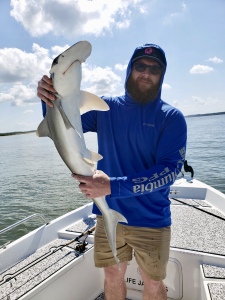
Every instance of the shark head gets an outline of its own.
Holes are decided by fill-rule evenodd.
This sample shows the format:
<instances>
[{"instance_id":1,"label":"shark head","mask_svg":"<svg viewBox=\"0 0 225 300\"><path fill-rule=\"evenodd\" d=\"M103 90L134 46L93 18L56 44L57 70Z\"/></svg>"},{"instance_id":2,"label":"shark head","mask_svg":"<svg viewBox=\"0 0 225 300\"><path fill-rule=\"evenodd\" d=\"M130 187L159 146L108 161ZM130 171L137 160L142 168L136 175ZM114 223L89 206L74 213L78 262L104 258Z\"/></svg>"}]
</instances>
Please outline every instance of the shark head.
<instances>
[{"instance_id":1,"label":"shark head","mask_svg":"<svg viewBox=\"0 0 225 300\"><path fill-rule=\"evenodd\" d=\"M51 75L53 82L54 87L57 92L57 93L61 98L70 96L71 94L75 94L80 91L80 87L82 76L81 64L80 61L76 60L69 67L64 73L55 71L55 72L51 74Z\"/></svg>"},{"instance_id":2,"label":"shark head","mask_svg":"<svg viewBox=\"0 0 225 300\"><path fill-rule=\"evenodd\" d=\"M75 61L79 61L81 63L83 62L90 56L92 48L90 43L87 41L80 41L69 48L62 53L53 60L51 68L50 73L51 74L57 71L58 72L65 73L68 69Z\"/></svg>"}]
</instances>

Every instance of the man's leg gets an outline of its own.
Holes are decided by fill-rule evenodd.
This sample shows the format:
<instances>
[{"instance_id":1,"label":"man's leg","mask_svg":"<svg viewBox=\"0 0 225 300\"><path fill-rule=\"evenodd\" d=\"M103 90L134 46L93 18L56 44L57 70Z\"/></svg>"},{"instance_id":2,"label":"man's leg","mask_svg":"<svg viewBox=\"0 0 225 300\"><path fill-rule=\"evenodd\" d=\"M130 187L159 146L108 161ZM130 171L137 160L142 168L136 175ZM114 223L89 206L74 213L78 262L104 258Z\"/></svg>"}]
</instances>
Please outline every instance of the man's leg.
<instances>
[{"instance_id":1,"label":"man's leg","mask_svg":"<svg viewBox=\"0 0 225 300\"><path fill-rule=\"evenodd\" d=\"M127 262L122 262L124 263L120 263L120 270L119 270L117 265L106 267L104 268L105 276L104 286L105 294L105 299L108 300L125 300L127 291L126 288L126 284L124 278L127 267Z\"/></svg>"},{"instance_id":2,"label":"man's leg","mask_svg":"<svg viewBox=\"0 0 225 300\"><path fill-rule=\"evenodd\" d=\"M166 289L163 283L163 281L156 281L151 279L140 269L141 276L144 283L143 298L143 300L166 300L167 298L167 294Z\"/></svg>"},{"instance_id":3,"label":"man's leg","mask_svg":"<svg viewBox=\"0 0 225 300\"><path fill-rule=\"evenodd\" d=\"M97 225L95 234L95 238L94 245L95 243L94 252L94 258L96 267L104 268L105 278L104 284L105 290L105 299L110 300L124 300L126 296L126 286L124 278L127 266L127 261L130 261L132 258L132 249L126 242L124 238L123 225L117 223L117 236L116 240L117 244L117 256L121 262L120 265L120 271L117 265L115 265L115 259L110 248L105 232L104 227L103 220L100 216L97 219Z\"/></svg>"},{"instance_id":4,"label":"man's leg","mask_svg":"<svg viewBox=\"0 0 225 300\"><path fill-rule=\"evenodd\" d=\"M135 257L140 269L141 275L144 283L143 300L163 300L167 299L167 293L162 281L166 276L166 269L169 257L170 245L170 239L171 231L170 227L157 228L131 227L126 230L130 230L130 235L127 236L126 240L129 245L134 249Z\"/></svg>"}]
</instances>

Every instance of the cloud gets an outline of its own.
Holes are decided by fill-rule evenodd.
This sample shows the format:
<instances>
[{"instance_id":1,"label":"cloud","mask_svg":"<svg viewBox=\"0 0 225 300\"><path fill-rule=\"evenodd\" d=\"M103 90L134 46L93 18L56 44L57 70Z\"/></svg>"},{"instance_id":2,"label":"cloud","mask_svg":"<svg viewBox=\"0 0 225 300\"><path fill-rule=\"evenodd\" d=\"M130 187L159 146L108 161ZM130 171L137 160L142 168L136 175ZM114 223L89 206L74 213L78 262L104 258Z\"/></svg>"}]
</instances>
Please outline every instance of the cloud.
<instances>
[{"instance_id":1,"label":"cloud","mask_svg":"<svg viewBox=\"0 0 225 300\"><path fill-rule=\"evenodd\" d=\"M99 96L109 96L117 95L120 90L122 90L121 79L121 77L120 77L114 73L110 67L104 67L106 68L98 67L92 67L86 64L85 64L83 68L82 86L87 86L84 89L95 94Z\"/></svg>"},{"instance_id":2,"label":"cloud","mask_svg":"<svg viewBox=\"0 0 225 300\"><path fill-rule=\"evenodd\" d=\"M5 92L1 92L0 95L0 102L11 101L13 106L24 106L29 104L30 105L37 101L36 94L36 90L33 88L31 88L21 84L17 84L19 85L15 85L7 91Z\"/></svg>"},{"instance_id":3,"label":"cloud","mask_svg":"<svg viewBox=\"0 0 225 300\"><path fill-rule=\"evenodd\" d=\"M52 52L52 57L53 59L59 55L70 47L70 45L66 44L68 45L62 46L64 47L60 46L53 46L51 49L53 53Z\"/></svg>"},{"instance_id":4,"label":"cloud","mask_svg":"<svg viewBox=\"0 0 225 300\"><path fill-rule=\"evenodd\" d=\"M172 88L171 87L169 84L165 83L163 83L162 88L163 90L167 90Z\"/></svg>"},{"instance_id":5,"label":"cloud","mask_svg":"<svg viewBox=\"0 0 225 300\"><path fill-rule=\"evenodd\" d=\"M127 68L127 64L123 65L118 63L118 64L115 65L115 69L119 71L125 71Z\"/></svg>"},{"instance_id":6,"label":"cloud","mask_svg":"<svg viewBox=\"0 0 225 300\"><path fill-rule=\"evenodd\" d=\"M36 95L37 82L41 78L43 74L47 74L52 62L52 58L50 56L50 52L58 55L57 51L61 51L60 47L54 46L51 51L38 45L34 43L32 46L32 53L25 52L17 48L6 48L0 49L0 102L10 102L14 106L23 106L32 105L36 102L40 101Z\"/></svg>"},{"instance_id":7,"label":"cloud","mask_svg":"<svg viewBox=\"0 0 225 300\"><path fill-rule=\"evenodd\" d=\"M15 48L0 49L0 83L9 83L10 88L7 91L6 84L0 86L0 102L11 102L13 106L29 106L40 101L36 94L37 83L43 74L46 74L46 70L49 70L52 62L52 56L54 57L69 47L66 44L64 47L54 46L50 50L43 48L36 44L33 44L33 53L28 53ZM82 88L99 96L116 95L123 92L123 86L121 83L121 77L115 74L111 67L107 67L103 68L89 65L84 63L82 66ZM121 70L126 67L118 63L115 67L116 70Z\"/></svg>"},{"instance_id":8,"label":"cloud","mask_svg":"<svg viewBox=\"0 0 225 300\"><path fill-rule=\"evenodd\" d=\"M190 70L189 72L192 74L206 74L211 72L215 70L211 67L204 65L197 64L199 65L194 65Z\"/></svg>"},{"instance_id":9,"label":"cloud","mask_svg":"<svg viewBox=\"0 0 225 300\"><path fill-rule=\"evenodd\" d=\"M210 58L209 57L208 61L218 64L221 63L223 63L223 60L215 56L216 57Z\"/></svg>"},{"instance_id":10,"label":"cloud","mask_svg":"<svg viewBox=\"0 0 225 300\"><path fill-rule=\"evenodd\" d=\"M32 49L34 53L28 53L17 48L6 48L0 49L0 83L6 83L21 82L24 80L30 80L31 78L35 81L44 73L50 68L51 63L52 59L49 58L47 49L43 48L36 44L33 44Z\"/></svg>"},{"instance_id":11,"label":"cloud","mask_svg":"<svg viewBox=\"0 0 225 300\"><path fill-rule=\"evenodd\" d=\"M12 5L11 15L16 21L20 22L29 33L33 36L41 36L48 33L52 33L55 35L63 35L72 36L81 35L89 33L96 35L104 34L107 31L111 31L112 27L123 28L129 27L132 17L132 13L134 9L138 10L141 14L143 11L141 4L144 0L116 0L112 1L98 0L94 0L90 1L86 0L79 1L75 0L43 0L35 1L25 0L21 1L15 0L11 0L11 7Z\"/></svg>"}]
</instances>

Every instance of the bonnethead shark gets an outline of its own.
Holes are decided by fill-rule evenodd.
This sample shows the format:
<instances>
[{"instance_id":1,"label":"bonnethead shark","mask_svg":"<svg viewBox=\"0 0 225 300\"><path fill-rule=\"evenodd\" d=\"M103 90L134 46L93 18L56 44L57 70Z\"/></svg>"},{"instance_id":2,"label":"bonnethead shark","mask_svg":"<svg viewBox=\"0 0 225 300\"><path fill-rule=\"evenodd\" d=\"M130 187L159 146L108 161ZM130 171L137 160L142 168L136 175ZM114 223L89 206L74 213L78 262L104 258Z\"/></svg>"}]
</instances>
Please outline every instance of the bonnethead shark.
<instances>
[{"instance_id":1,"label":"bonnethead shark","mask_svg":"<svg viewBox=\"0 0 225 300\"><path fill-rule=\"evenodd\" d=\"M105 101L95 95L85 91L80 90L81 79L82 75L81 69L81 65L91 53L91 44L87 41L80 41L69 48L54 59L51 68L50 72L54 88L57 92L53 108L46 106L46 115L44 119L40 124L37 130L38 137L48 137L52 139L59 154L71 172L80 175L91 176L94 174L95 164L98 160L103 159L101 155L87 149L83 134L81 120L81 114L91 110L98 110L105 111L109 109ZM118 221L127 223L126 218L117 211L110 209L104 197L100 197L93 200L100 210L103 216L105 230L109 244L117 264L120 262L117 257L116 244L116 229Z\"/></svg>"}]
</instances>

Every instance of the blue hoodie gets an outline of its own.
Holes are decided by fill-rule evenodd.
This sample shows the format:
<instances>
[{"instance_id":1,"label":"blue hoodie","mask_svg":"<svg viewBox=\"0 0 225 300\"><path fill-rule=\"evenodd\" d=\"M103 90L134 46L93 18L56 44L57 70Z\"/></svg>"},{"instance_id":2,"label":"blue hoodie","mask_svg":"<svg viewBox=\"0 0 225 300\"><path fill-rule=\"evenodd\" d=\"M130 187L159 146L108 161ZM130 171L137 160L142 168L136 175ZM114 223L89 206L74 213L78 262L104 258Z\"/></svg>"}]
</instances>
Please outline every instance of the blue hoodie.
<instances>
[{"instance_id":1,"label":"blue hoodie","mask_svg":"<svg viewBox=\"0 0 225 300\"><path fill-rule=\"evenodd\" d=\"M161 48L153 44L145 44L135 49L128 66L125 83L125 95L116 97L102 97L110 107L110 111L92 111L88 112L81 117L84 132L97 132L98 142L98 151L104 158L98 162L97 169L105 172L110 177L111 187L111 195L105 196L109 207L122 213L128 221L128 225L134 226L160 228L171 225L171 219L169 193L170 188L181 169L185 157L186 141L187 132L185 119L180 111L165 102L161 98L161 89L160 87L157 97L154 101L144 105L140 105L133 101L126 89L126 83L131 72L132 62L137 56L148 48L153 46L163 62L164 70L161 79L161 87L166 69L166 60L164 52ZM94 203L93 210L94 214L102 214ZM43 114L45 115L45 105L43 102Z\"/></svg>"},{"instance_id":2,"label":"blue hoodie","mask_svg":"<svg viewBox=\"0 0 225 300\"><path fill-rule=\"evenodd\" d=\"M97 132L98 142L98 151L104 158L98 162L97 169L103 171L110 177L111 189L111 195L105 196L109 207L122 213L128 221L128 225L132 226L149 227L159 228L171 225L171 219L169 193L170 188L181 169L185 156L187 132L186 123L182 113L177 109L168 104L161 99L161 88L155 100L145 105L139 105L133 100L126 89L126 83L131 72L132 62L133 58L137 56L137 51L150 47L157 48L164 60L164 71L161 78L161 87L166 69L166 60L165 55L162 49L156 45L152 44L147 44L136 48L128 65L125 86L125 95L116 97L102 97L110 107L109 111L102 112L98 111L90 111L82 116L82 123L84 132L92 131ZM101 214L96 205L93 208L93 213L97 214Z\"/></svg>"}]
</instances>

